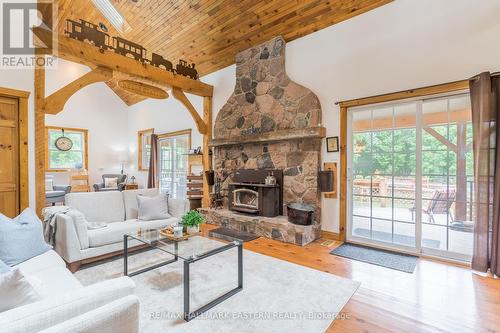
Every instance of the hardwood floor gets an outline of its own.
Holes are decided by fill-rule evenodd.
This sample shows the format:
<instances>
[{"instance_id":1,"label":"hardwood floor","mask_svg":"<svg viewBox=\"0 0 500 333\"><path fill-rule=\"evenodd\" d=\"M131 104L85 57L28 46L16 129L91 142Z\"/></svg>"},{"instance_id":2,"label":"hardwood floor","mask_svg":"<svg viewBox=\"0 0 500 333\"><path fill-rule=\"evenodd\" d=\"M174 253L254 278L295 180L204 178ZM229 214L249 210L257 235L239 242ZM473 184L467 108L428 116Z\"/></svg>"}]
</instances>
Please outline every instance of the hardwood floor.
<instances>
[{"instance_id":1,"label":"hardwood floor","mask_svg":"<svg viewBox=\"0 0 500 333\"><path fill-rule=\"evenodd\" d=\"M327 246L320 245L325 239L302 247L262 238L244 244L245 249L263 254L361 282L361 286L342 311L348 319L337 319L326 332L490 332L500 332L500 280L475 274L465 267L428 259L419 259L415 272L410 274L331 255L328 252L342 243L333 241ZM215 226L205 225L202 229L205 234Z\"/></svg>"}]
</instances>

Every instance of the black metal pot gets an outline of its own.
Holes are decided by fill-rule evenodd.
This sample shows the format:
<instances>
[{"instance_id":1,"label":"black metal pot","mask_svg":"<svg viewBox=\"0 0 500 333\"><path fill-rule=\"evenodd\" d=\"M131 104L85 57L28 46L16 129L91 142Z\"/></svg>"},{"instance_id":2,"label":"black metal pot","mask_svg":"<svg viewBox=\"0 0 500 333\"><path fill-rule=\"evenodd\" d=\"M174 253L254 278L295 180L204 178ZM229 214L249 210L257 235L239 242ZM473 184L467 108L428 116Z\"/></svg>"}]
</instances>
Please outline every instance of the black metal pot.
<instances>
[{"instance_id":1,"label":"black metal pot","mask_svg":"<svg viewBox=\"0 0 500 333\"><path fill-rule=\"evenodd\" d=\"M308 204L298 203L292 203L287 205L287 211L288 221L295 224L300 225L312 225L314 218L314 210L315 212L314 206Z\"/></svg>"}]
</instances>

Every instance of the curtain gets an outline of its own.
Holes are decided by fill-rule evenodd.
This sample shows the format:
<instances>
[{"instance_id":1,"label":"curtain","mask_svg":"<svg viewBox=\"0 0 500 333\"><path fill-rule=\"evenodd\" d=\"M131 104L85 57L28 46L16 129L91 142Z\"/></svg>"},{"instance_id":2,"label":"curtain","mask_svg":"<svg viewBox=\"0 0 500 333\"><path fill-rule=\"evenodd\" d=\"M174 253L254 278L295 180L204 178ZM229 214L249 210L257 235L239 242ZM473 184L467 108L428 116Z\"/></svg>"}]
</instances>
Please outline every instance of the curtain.
<instances>
[{"instance_id":1,"label":"curtain","mask_svg":"<svg viewBox=\"0 0 500 333\"><path fill-rule=\"evenodd\" d=\"M470 87L472 111L474 167L475 199L476 203L472 268L482 272L487 272L489 268L493 274L500 276L500 178L494 175L500 175L500 138L498 121L500 121L500 81L498 77L492 77L487 71L470 80Z\"/></svg>"},{"instance_id":2,"label":"curtain","mask_svg":"<svg viewBox=\"0 0 500 333\"><path fill-rule=\"evenodd\" d=\"M158 135L154 134L152 134L150 139L151 141L151 148L149 168L148 177L148 188L157 188L159 185L159 179L158 156Z\"/></svg>"}]
</instances>

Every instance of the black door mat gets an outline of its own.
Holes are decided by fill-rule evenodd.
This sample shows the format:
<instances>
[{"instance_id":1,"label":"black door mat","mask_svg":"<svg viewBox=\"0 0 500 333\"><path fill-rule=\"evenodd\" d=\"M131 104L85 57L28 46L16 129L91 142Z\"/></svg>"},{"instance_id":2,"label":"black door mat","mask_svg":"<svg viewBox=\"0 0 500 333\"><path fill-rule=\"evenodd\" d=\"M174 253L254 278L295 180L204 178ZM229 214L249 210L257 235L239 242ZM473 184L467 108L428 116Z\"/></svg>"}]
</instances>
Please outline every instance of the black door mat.
<instances>
[{"instance_id":1,"label":"black door mat","mask_svg":"<svg viewBox=\"0 0 500 333\"><path fill-rule=\"evenodd\" d=\"M372 264L384 267L409 273L413 273L417 262L418 257L385 250L376 249L364 246L345 243L330 252L331 254L347 258Z\"/></svg>"},{"instance_id":2,"label":"black door mat","mask_svg":"<svg viewBox=\"0 0 500 333\"><path fill-rule=\"evenodd\" d=\"M228 241L232 241L237 240L245 242L251 241L260 237L260 236L255 235L247 232L241 231L224 227L220 227L209 231L209 236L212 237L222 239Z\"/></svg>"}]
</instances>

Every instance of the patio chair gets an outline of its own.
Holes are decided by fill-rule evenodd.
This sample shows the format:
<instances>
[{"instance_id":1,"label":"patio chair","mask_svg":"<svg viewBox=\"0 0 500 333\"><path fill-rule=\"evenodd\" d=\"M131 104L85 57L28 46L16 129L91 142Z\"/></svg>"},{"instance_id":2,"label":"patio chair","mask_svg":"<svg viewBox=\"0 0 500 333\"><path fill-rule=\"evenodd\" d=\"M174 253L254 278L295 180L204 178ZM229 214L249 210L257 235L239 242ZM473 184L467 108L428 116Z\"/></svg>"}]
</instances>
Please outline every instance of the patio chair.
<instances>
[{"instance_id":1,"label":"patio chair","mask_svg":"<svg viewBox=\"0 0 500 333\"><path fill-rule=\"evenodd\" d=\"M422 212L428 215L428 222L435 224L434 214L450 214L453 222L454 218L451 211L451 205L454 203L456 194L454 190L444 191L436 190L433 195L427 207L422 209ZM410 210L412 214L412 220L414 220L415 206L413 206Z\"/></svg>"}]
</instances>

